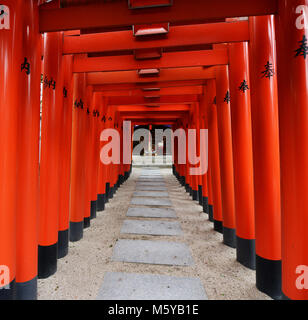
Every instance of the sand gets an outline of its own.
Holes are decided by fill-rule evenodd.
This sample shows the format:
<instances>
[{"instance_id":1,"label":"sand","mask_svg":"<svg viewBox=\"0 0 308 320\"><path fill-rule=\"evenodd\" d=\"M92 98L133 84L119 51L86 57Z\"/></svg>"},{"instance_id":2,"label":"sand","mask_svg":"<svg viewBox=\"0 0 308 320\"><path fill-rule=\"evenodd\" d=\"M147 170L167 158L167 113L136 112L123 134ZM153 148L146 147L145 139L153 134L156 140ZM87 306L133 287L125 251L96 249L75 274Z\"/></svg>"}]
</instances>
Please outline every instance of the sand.
<instances>
[{"instance_id":1,"label":"sand","mask_svg":"<svg viewBox=\"0 0 308 320\"><path fill-rule=\"evenodd\" d=\"M222 242L222 235L213 230L213 224L209 222L207 214L203 213L201 206L190 198L171 173L171 169L160 169L165 178L169 193L169 197L172 202L183 231L184 235L168 237L164 236L119 235L124 219L139 219L125 217L132 196L135 190L136 184L135 180L140 174L143 169L135 168L130 178L118 190L115 196L106 205L105 211L97 213L97 218L91 221L91 227L84 230L84 236L82 240L74 243L70 243L68 255L58 261L58 272L47 279L38 279L38 300L92 300L96 298L106 272L148 273L181 277L199 277L210 300L262 300L270 298L257 290L255 284L255 272L244 267L236 261L236 250L225 246ZM111 261L114 245L118 239L137 239L185 242L190 248L195 264L188 267L152 265L115 262ZM174 221L174 219L163 219L167 221Z\"/></svg>"}]
</instances>

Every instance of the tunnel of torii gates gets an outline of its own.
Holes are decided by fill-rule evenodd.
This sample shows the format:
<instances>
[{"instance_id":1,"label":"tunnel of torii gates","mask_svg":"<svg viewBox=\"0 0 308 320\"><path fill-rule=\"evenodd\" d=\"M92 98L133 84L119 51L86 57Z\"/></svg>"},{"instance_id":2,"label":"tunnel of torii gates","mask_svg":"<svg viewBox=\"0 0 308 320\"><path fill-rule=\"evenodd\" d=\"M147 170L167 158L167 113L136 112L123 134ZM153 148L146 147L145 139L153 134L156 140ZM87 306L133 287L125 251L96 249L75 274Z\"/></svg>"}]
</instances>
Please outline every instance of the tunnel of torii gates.
<instances>
[{"instance_id":1,"label":"tunnel of torii gates","mask_svg":"<svg viewBox=\"0 0 308 320\"><path fill-rule=\"evenodd\" d=\"M180 182L209 216L215 230L223 234L223 243L236 249L236 258L239 263L256 271L256 287L274 299L308 299L308 69L307 16L308 0L132 0L128 1L62 0L44 1L0 0L0 276L0 299L37 299L37 279L49 277L57 271L57 260L68 254L68 242L81 240L85 228L131 174L131 164L103 164L99 157L101 148L109 142L100 140L100 134L104 128L115 128L123 137L123 120L131 121L131 125L171 125L173 129L209 129L208 172L201 176L189 175L190 164L179 164L175 145L173 172ZM40 98L42 102L40 127ZM196 136L200 147L200 133Z\"/></svg>"}]
</instances>

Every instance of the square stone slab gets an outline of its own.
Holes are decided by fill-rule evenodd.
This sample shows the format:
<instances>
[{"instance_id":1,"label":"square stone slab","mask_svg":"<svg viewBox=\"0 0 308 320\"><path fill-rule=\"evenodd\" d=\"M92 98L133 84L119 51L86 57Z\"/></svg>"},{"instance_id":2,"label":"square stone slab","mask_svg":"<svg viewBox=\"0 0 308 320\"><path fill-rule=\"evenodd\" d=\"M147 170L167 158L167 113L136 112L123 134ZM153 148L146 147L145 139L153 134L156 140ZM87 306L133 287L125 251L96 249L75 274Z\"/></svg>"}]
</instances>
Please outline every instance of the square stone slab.
<instances>
[{"instance_id":1,"label":"square stone slab","mask_svg":"<svg viewBox=\"0 0 308 320\"><path fill-rule=\"evenodd\" d=\"M102 285L97 296L97 300L207 300L207 297L201 281L197 278L181 278L162 275L142 274L136 274L112 272L106 272Z\"/></svg>"},{"instance_id":2,"label":"square stone slab","mask_svg":"<svg viewBox=\"0 0 308 320\"><path fill-rule=\"evenodd\" d=\"M135 197L131 199L131 204L135 205L154 206L172 206L172 202L168 199L162 198L157 199L157 198L138 197L137 197Z\"/></svg>"},{"instance_id":3,"label":"square stone slab","mask_svg":"<svg viewBox=\"0 0 308 320\"><path fill-rule=\"evenodd\" d=\"M157 176L159 175L155 176L139 176L138 178L139 180L142 179L140 180L147 179L164 179L163 176Z\"/></svg>"},{"instance_id":4,"label":"square stone slab","mask_svg":"<svg viewBox=\"0 0 308 320\"><path fill-rule=\"evenodd\" d=\"M139 240L119 239L116 244L113 252L112 261L128 262L133 263L158 264L159 265L171 265L188 266L194 264L189 248L186 244L174 242L159 241Z\"/></svg>"},{"instance_id":5,"label":"square stone slab","mask_svg":"<svg viewBox=\"0 0 308 320\"><path fill-rule=\"evenodd\" d=\"M138 183L138 180L136 185L139 186L166 186L165 182L163 181L139 181Z\"/></svg>"},{"instance_id":6,"label":"square stone slab","mask_svg":"<svg viewBox=\"0 0 308 320\"><path fill-rule=\"evenodd\" d=\"M139 179L135 182L140 183L147 183L151 182L149 183L153 182L156 183L160 183L164 184L166 182L162 179Z\"/></svg>"},{"instance_id":7,"label":"square stone slab","mask_svg":"<svg viewBox=\"0 0 308 320\"><path fill-rule=\"evenodd\" d=\"M176 213L173 209L169 208L144 208L136 207L133 207L129 208L126 215L129 217L135 217L154 218L177 218Z\"/></svg>"},{"instance_id":8,"label":"square stone slab","mask_svg":"<svg viewBox=\"0 0 308 320\"><path fill-rule=\"evenodd\" d=\"M167 188L163 186L153 186L145 185L147 186L141 185L142 186L138 185L137 185L136 188L137 191L167 191Z\"/></svg>"},{"instance_id":9,"label":"square stone slab","mask_svg":"<svg viewBox=\"0 0 308 320\"><path fill-rule=\"evenodd\" d=\"M156 171L152 170L153 171L142 172L139 174L144 175L161 175L161 172L160 171Z\"/></svg>"},{"instance_id":10,"label":"square stone slab","mask_svg":"<svg viewBox=\"0 0 308 320\"><path fill-rule=\"evenodd\" d=\"M183 234L180 223L176 221L168 221L146 220L125 220L122 227L121 232L123 234L135 234L160 236L178 236Z\"/></svg>"},{"instance_id":11,"label":"square stone slab","mask_svg":"<svg viewBox=\"0 0 308 320\"><path fill-rule=\"evenodd\" d=\"M165 198L169 197L169 193L168 192L154 191L137 191L132 195L135 197L165 197Z\"/></svg>"}]
</instances>

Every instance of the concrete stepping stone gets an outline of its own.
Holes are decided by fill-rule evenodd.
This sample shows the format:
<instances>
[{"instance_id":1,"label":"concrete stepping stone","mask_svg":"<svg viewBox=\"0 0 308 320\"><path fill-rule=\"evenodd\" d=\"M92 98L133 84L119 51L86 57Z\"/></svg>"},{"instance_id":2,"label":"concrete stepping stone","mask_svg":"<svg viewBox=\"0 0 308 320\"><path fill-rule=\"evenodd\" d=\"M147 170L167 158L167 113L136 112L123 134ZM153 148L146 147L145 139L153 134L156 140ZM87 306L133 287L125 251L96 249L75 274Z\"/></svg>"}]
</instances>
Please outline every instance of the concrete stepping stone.
<instances>
[{"instance_id":1,"label":"concrete stepping stone","mask_svg":"<svg viewBox=\"0 0 308 320\"><path fill-rule=\"evenodd\" d=\"M141 172L140 175L162 175L162 173L158 171L150 171L146 172Z\"/></svg>"},{"instance_id":2,"label":"concrete stepping stone","mask_svg":"<svg viewBox=\"0 0 308 320\"><path fill-rule=\"evenodd\" d=\"M144 178L138 178L137 181L146 181L144 182L151 181L164 181L166 180L162 177L146 177Z\"/></svg>"},{"instance_id":3,"label":"concrete stepping stone","mask_svg":"<svg viewBox=\"0 0 308 320\"><path fill-rule=\"evenodd\" d=\"M177 218L176 213L173 209L169 208L144 208L136 207L133 207L129 208L126 215L129 217L135 217L154 218Z\"/></svg>"},{"instance_id":4,"label":"concrete stepping stone","mask_svg":"<svg viewBox=\"0 0 308 320\"><path fill-rule=\"evenodd\" d=\"M200 279L196 278L182 278L163 275L141 274L110 272L106 272L102 285L97 296L97 300L208 300L206 293Z\"/></svg>"},{"instance_id":5,"label":"concrete stepping stone","mask_svg":"<svg viewBox=\"0 0 308 320\"><path fill-rule=\"evenodd\" d=\"M166 197L166 198L169 197L169 193L168 192L154 191L137 191L132 195L135 197Z\"/></svg>"},{"instance_id":6,"label":"concrete stepping stone","mask_svg":"<svg viewBox=\"0 0 308 320\"><path fill-rule=\"evenodd\" d=\"M167 187L163 186L153 186L145 185L147 186L140 185L142 186L137 185L136 188L137 191L167 191Z\"/></svg>"},{"instance_id":7,"label":"concrete stepping stone","mask_svg":"<svg viewBox=\"0 0 308 320\"><path fill-rule=\"evenodd\" d=\"M166 181L163 179L137 179L136 182L139 183L143 183L154 182L159 183L163 183Z\"/></svg>"},{"instance_id":8,"label":"concrete stepping stone","mask_svg":"<svg viewBox=\"0 0 308 320\"><path fill-rule=\"evenodd\" d=\"M194 264L189 248L186 244L174 242L159 241L139 240L119 239L116 244L113 252L112 261L126 262L135 263L156 264L161 265L169 265L188 266Z\"/></svg>"},{"instance_id":9,"label":"concrete stepping stone","mask_svg":"<svg viewBox=\"0 0 308 320\"><path fill-rule=\"evenodd\" d=\"M168 199L162 198L156 199L156 198L138 197L133 197L131 200L131 204L135 205L154 206L172 206L172 202Z\"/></svg>"},{"instance_id":10,"label":"concrete stepping stone","mask_svg":"<svg viewBox=\"0 0 308 320\"><path fill-rule=\"evenodd\" d=\"M166 186L165 182L163 181L139 181L139 182L137 181L136 185L139 186Z\"/></svg>"},{"instance_id":11,"label":"concrete stepping stone","mask_svg":"<svg viewBox=\"0 0 308 320\"><path fill-rule=\"evenodd\" d=\"M180 223L176 221L167 221L145 220L125 220L121 230L121 234L135 234L160 236L179 236L183 234Z\"/></svg>"},{"instance_id":12,"label":"concrete stepping stone","mask_svg":"<svg viewBox=\"0 0 308 320\"><path fill-rule=\"evenodd\" d=\"M164 180L165 179L161 176L141 176L136 179L138 180L142 180L146 179L150 180L148 179L154 179L156 180L159 179L157 180L162 179Z\"/></svg>"}]
</instances>

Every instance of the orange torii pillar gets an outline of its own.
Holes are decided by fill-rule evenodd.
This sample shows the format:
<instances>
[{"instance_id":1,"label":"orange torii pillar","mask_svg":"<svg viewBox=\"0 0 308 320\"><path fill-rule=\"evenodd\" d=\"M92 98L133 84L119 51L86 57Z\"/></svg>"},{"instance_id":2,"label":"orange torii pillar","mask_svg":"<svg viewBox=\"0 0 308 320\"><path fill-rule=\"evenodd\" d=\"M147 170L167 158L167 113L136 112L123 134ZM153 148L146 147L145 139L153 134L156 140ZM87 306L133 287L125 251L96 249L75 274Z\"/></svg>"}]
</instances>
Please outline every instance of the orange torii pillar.
<instances>
[{"instance_id":1,"label":"orange torii pillar","mask_svg":"<svg viewBox=\"0 0 308 320\"><path fill-rule=\"evenodd\" d=\"M96 139L98 140L98 160L97 158L98 164L97 187L97 211L101 211L105 210L105 203L107 202L106 185L106 165L101 161L100 154L101 149L104 144L100 140L100 136L102 131L105 127L106 122L106 118L105 114L106 110L106 98L103 97L101 93L95 93L95 98L94 102L97 109L99 110L98 115L97 135Z\"/></svg>"},{"instance_id":2,"label":"orange torii pillar","mask_svg":"<svg viewBox=\"0 0 308 320\"><path fill-rule=\"evenodd\" d=\"M98 204L97 197L99 161L99 130L100 100L101 98L99 93L95 92L94 91L92 99L92 111L91 115L92 119L92 124L90 137L91 151L90 161L91 171L90 193L91 209L91 213L90 218L92 219L96 218L97 209ZM104 207L104 199L102 199L103 205Z\"/></svg>"},{"instance_id":3,"label":"orange torii pillar","mask_svg":"<svg viewBox=\"0 0 308 320\"><path fill-rule=\"evenodd\" d=\"M114 165L115 164L111 163L107 165L106 166L106 171L107 183L106 188L107 198L108 200L113 198L115 192L114 183ZM114 129L114 114L113 109L115 108L107 105L106 116L106 129ZM110 137L107 143L111 141L111 137Z\"/></svg>"},{"instance_id":4,"label":"orange torii pillar","mask_svg":"<svg viewBox=\"0 0 308 320\"><path fill-rule=\"evenodd\" d=\"M86 97L86 74L84 73L74 75L73 106L72 149L71 176L71 188L70 211L70 228L69 232L70 236L70 241L75 242L83 238L84 220L86 209L85 163L85 137L86 103L85 105Z\"/></svg>"},{"instance_id":5,"label":"orange torii pillar","mask_svg":"<svg viewBox=\"0 0 308 320\"><path fill-rule=\"evenodd\" d=\"M38 171L39 149L39 127L40 93L39 88L41 64L40 57L40 36L38 32L38 7L35 1L24 2L11 0L1 2L0 24L0 121L0 178L2 186L0 192L0 300L23 299L36 299L37 293L37 248L38 208ZM16 196L21 206L17 207ZM19 146L18 152L19 162L17 156L17 146Z\"/></svg>"},{"instance_id":6,"label":"orange torii pillar","mask_svg":"<svg viewBox=\"0 0 308 320\"><path fill-rule=\"evenodd\" d=\"M18 117L19 121L18 142L18 155L20 160L17 165L17 191L19 206L17 207L16 252L16 299L21 300L33 300L37 298L37 266L38 262L37 255L38 237L39 191L39 145L40 123L40 88L41 66L41 37L38 31L38 12L37 1L27 1L23 3L23 17L17 18L22 20L22 40L20 44L23 56L23 63L20 63L20 69L17 74L21 73L22 78L16 77L21 80L18 95L20 97Z\"/></svg>"},{"instance_id":7,"label":"orange torii pillar","mask_svg":"<svg viewBox=\"0 0 308 320\"><path fill-rule=\"evenodd\" d=\"M172 165L173 174L178 180L179 182L180 180L178 172L178 159L177 155L178 151L178 140L176 144L174 139L173 144L173 150L172 155L173 167ZM176 131L178 127L177 124L173 124L172 127L173 132L175 132Z\"/></svg>"},{"instance_id":8,"label":"orange torii pillar","mask_svg":"<svg viewBox=\"0 0 308 320\"><path fill-rule=\"evenodd\" d=\"M86 91L86 102L84 116L85 114L85 127L84 132L85 146L84 144L85 152L84 168L85 170L85 202L84 223L84 228L89 228L91 219L91 185L92 179L91 175L92 163L91 159L92 151L91 130L92 132L92 110L93 86L87 86Z\"/></svg>"},{"instance_id":9,"label":"orange torii pillar","mask_svg":"<svg viewBox=\"0 0 308 320\"><path fill-rule=\"evenodd\" d=\"M59 192L62 181L62 177L60 177L60 162L62 161L61 138L61 122L63 107L63 76L61 71L62 65L62 53L63 33L58 32L56 33L46 33L44 36L44 63L43 86L41 143L40 174L40 203L39 226L38 268L38 278L46 278L55 273L57 269L58 247L59 213Z\"/></svg>"},{"instance_id":10,"label":"orange torii pillar","mask_svg":"<svg viewBox=\"0 0 308 320\"><path fill-rule=\"evenodd\" d=\"M207 81L207 89L206 93L208 96L209 105L208 106L208 117L209 139L209 160L211 168L211 172L210 176L211 180L210 184L212 187L213 211L209 210L209 221L213 220L214 224L214 230L221 233L223 232L222 204L221 195L221 188L219 152L218 125L217 115L216 96L216 81L213 79Z\"/></svg>"},{"instance_id":11,"label":"orange torii pillar","mask_svg":"<svg viewBox=\"0 0 308 320\"><path fill-rule=\"evenodd\" d=\"M308 222L307 197L308 191L308 82L308 33L307 20L308 0L285 0L278 2L279 6L276 23L277 59L279 121L280 137L281 186L282 234L282 291L285 297L292 299L308 300L308 234L307 230Z\"/></svg>"},{"instance_id":12,"label":"orange torii pillar","mask_svg":"<svg viewBox=\"0 0 308 320\"><path fill-rule=\"evenodd\" d=\"M254 167L255 224L256 238L256 285L259 290L267 294L273 298L279 298L281 295L281 214L280 191L280 169L278 112L277 81L276 48L275 39L274 20L274 16L249 17L250 35L250 85L253 141ZM269 65L270 69L266 70Z\"/></svg>"},{"instance_id":13,"label":"orange torii pillar","mask_svg":"<svg viewBox=\"0 0 308 320\"><path fill-rule=\"evenodd\" d=\"M200 169L200 173L198 176L198 197L199 205L203 207L203 203L204 195L202 194L206 194L206 202L207 200L207 185L203 184L207 181L206 176L206 172L202 172L202 171L207 169L202 167L206 165L206 159L201 159L205 154L206 156L206 143L204 140L204 132L202 131L202 137L200 129L201 130L205 130L205 117L204 113L201 109L200 103L198 103L199 114L198 125L198 129L197 133L198 141L197 149L200 156L200 165L199 163Z\"/></svg>"},{"instance_id":14,"label":"orange torii pillar","mask_svg":"<svg viewBox=\"0 0 308 320\"><path fill-rule=\"evenodd\" d=\"M199 203L203 208L203 212L205 213L209 213L208 188L208 141L206 141L206 143L201 144L201 149L202 147L203 153L201 153L207 157L203 160L205 165L207 165L206 171L201 177L202 182L201 183L202 187L201 188L201 192L199 196ZM204 130L208 130L208 109L209 101L207 100L209 96L204 92L200 100L200 129ZM202 90L207 91L206 86L204 86ZM200 198L201 196L201 200L200 202Z\"/></svg>"},{"instance_id":15,"label":"orange torii pillar","mask_svg":"<svg viewBox=\"0 0 308 320\"><path fill-rule=\"evenodd\" d=\"M102 164L103 166L103 178L105 182L105 195L106 195L105 199L105 203L108 203L111 198L111 192L112 192L110 184L110 165ZM104 123L104 125L103 130L109 128L108 123L108 119L109 115L108 115L110 108L108 105L109 104L106 104L104 109L104 113L102 118ZM101 140L101 148L107 143L106 141L102 142Z\"/></svg>"},{"instance_id":16,"label":"orange torii pillar","mask_svg":"<svg viewBox=\"0 0 308 320\"><path fill-rule=\"evenodd\" d=\"M213 202L214 204L213 197L213 193L212 180L212 176L211 178L212 172L211 165L209 153L208 154L208 166L207 177L208 195L208 199L207 212L209 216L209 221L213 222L214 221L213 212ZM208 143L208 151L209 149L209 141ZM207 208L203 209L206 210L206 209ZM204 207L204 204L203 205Z\"/></svg>"},{"instance_id":17,"label":"orange torii pillar","mask_svg":"<svg viewBox=\"0 0 308 320\"><path fill-rule=\"evenodd\" d=\"M229 76L230 80L231 112L232 141L234 176L234 196L236 224L236 239L237 261L249 268L254 270L256 262L255 251L255 227L254 204L253 167L252 139L251 116L250 86L248 44L247 42L228 44L229 60Z\"/></svg>"},{"instance_id":18,"label":"orange torii pillar","mask_svg":"<svg viewBox=\"0 0 308 320\"><path fill-rule=\"evenodd\" d=\"M197 159L199 155L200 146L199 141L199 106L196 102L192 106L193 113L192 114L192 120L190 129L188 135L189 138L187 152L188 150L189 168L189 174L191 178L191 193L193 201L198 201L199 178L199 176L197 173L198 168Z\"/></svg>"},{"instance_id":19,"label":"orange torii pillar","mask_svg":"<svg viewBox=\"0 0 308 320\"><path fill-rule=\"evenodd\" d=\"M234 192L234 178L233 169L232 146L231 118L230 103L230 92L229 85L228 66L218 66L216 69L216 79L217 101L217 112L218 134L219 144L220 166L222 211L223 217L223 243L234 248L236 247L235 213Z\"/></svg>"},{"instance_id":20,"label":"orange torii pillar","mask_svg":"<svg viewBox=\"0 0 308 320\"><path fill-rule=\"evenodd\" d=\"M190 124L191 119L191 115L189 115L189 119L186 119L185 124L185 129L186 147L186 163L184 167L185 169L185 186L186 192L192 195L191 181L191 177L189 173L189 169L190 167L188 155L189 151L188 138L188 131L190 128L191 122Z\"/></svg>"},{"instance_id":21,"label":"orange torii pillar","mask_svg":"<svg viewBox=\"0 0 308 320\"><path fill-rule=\"evenodd\" d=\"M72 71L73 61L73 56L65 55L62 59L63 87L63 106L60 129L61 131L60 148L61 152L60 171L60 175L61 179L59 195L59 220L58 243L58 258L63 258L68 254L69 238L69 220L70 188L71 166L71 150L72 128L72 115L73 93L73 75Z\"/></svg>"}]
</instances>

